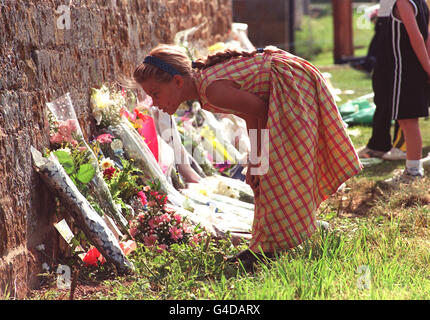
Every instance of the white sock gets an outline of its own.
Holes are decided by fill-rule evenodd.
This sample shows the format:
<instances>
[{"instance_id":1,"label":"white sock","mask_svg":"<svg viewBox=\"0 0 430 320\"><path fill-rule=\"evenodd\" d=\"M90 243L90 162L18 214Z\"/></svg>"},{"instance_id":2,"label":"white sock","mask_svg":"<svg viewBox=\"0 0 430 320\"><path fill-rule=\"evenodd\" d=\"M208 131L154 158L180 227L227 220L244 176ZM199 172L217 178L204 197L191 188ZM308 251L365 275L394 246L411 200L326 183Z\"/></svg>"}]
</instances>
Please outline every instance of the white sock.
<instances>
[{"instance_id":1,"label":"white sock","mask_svg":"<svg viewBox=\"0 0 430 320\"><path fill-rule=\"evenodd\" d=\"M409 173L413 175L424 175L423 165L422 164L421 160L406 160L406 168L408 172Z\"/></svg>"}]
</instances>

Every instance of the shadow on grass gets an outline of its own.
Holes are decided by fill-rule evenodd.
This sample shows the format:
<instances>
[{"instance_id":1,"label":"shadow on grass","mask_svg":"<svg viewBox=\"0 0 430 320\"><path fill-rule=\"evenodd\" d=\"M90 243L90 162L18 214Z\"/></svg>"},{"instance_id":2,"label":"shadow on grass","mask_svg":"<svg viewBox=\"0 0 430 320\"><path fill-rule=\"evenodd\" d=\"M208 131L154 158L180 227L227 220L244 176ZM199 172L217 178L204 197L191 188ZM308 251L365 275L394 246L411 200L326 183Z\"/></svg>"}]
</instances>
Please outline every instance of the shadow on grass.
<instances>
[{"instance_id":1,"label":"shadow on grass","mask_svg":"<svg viewBox=\"0 0 430 320\"><path fill-rule=\"evenodd\" d=\"M382 163L366 167L363 170L357 177L365 177L374 180L377 178L383 179L390 175L395 169L399 168L403 168L405 165L405 160L401 160L391 161L384 160ZM430 146L423 147L423 157L427 156L430 151Z\"/></svg>"}]
</instances>

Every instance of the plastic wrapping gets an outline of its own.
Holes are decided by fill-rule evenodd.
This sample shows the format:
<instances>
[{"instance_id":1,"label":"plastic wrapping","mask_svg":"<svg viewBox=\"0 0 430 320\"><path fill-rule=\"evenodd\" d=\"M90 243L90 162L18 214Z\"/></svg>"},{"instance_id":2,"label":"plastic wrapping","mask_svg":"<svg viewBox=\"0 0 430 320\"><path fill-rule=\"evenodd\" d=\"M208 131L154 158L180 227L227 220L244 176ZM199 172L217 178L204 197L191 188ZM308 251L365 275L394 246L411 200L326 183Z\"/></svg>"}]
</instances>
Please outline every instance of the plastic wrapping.
<instances>
[{"instance_id":1,"label":"plastic wrapping","mask_svg":"<svg viewBox=\"0 0 430 320\"><path fill-rule=\"evenodd\" d=\"M127 273L134 269L133 264L125 257L115 236L106 224L102 217L96 213L84 196L80 192L65 171L54 155L52 155L48 158L44 158L40 152L31 146L31 151L34 163L37 170L48 185L53 189L57 191L62 199L69 209L68 211L87 237L107 260L115 265L120 273Z\"/></svg>"},{"instance_id":2,"label":"plastic wrapping","mask_svg":"<svg viewBox=\"0 0 430 320\"><path fill-rule=\"evenodd\" d=\"M229 139L225 134L222 126L211 112L206 110L202 109L200 110L205 120L205 122L209 127L216 135L216 140L221 143L220 150L227 158L227 159L233 163L237 163L242 159L242 155L232 144ZM210 139L209 135L205 135L205 138ZM225 147L225 152L224 150Z\"/></svg>"},{"instance_id":3,"label":"plastic wrapping","mask_svg":"<svg viewBox=\"0 0 430 320\"><path fill-rule=\"evenodd\" d=\"M223 202L211 198L209 194L206 196L196 191L189 189L185 189L181 192L197 204L206 205L213 208L214 214L218 214L219 221L213 224L219 228L222 224L225 231L245 232L249 232L251 230L254 213L254 211L241 207L233 205Z\"/></svg>"},{"instance_id":4,"label":"plastic wrapping","mask_svg":"<svg viewBox=\"0 0 430 320\"><path fill-rule=\"evenodd\" d=\"M85 141L78 121L74 109L69 92L59 98L46 104L48 108L58 121L76 120L77 133L81 138L82 142L87 149L91 164L92 164L96 171L94 178L90 181L89 186L90 192L97 200L103 211L116 221L121 228L122 233L127 233L128 228L127 227L128 223L121 213L120 207L115 204L112 198L112 196L99 168L97 158Z\"/></svg>"},{"instance_id":5,"label":"plastic wrapping","mask_svg":"<svg viewBox=\"0 0 430 320\"><path fill-rule=\"evenodd\" d=\"M168 181L150 150L140 135L138 134L129 121L123 118L120 124L116 126L110 126L109 129L122 140L125 153L128 159L133 159L138 167L149 174L154 179L158 179L160 183L161 188L168 196L169 201L177 206L181 206L185 199Z\"/></svg>"}]
</instances>

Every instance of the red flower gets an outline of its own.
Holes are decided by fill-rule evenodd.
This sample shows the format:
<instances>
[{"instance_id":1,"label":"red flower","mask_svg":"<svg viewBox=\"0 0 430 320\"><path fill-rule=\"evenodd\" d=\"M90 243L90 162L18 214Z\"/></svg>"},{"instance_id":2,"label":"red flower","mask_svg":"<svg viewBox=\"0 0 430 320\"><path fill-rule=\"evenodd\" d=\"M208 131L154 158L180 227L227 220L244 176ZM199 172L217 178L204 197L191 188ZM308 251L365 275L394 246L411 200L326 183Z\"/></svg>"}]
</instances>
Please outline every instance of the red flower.
<instances>
[{"instance_id":1,"label":"red flower","mask_svg":"<svg viewBox=\"0 0 430 320\"><path fill-rule=\"evenodd\" d=\"M147 200L146 196L144 192L141 191L137 193L137 195L139 198L143 206L145 206L147 204Z\"/></svg>"},{"instance_id":2,"label":"red flower","mask_svg":"<svg viewBox=\"0 0 430 320\"><path fill-rule=\"evenodd\" d=\"M83 259L83 262L87 265L98 266L98 262L100 262L100 264L104 264L106 260L104 258L100 253L94 246L93 248L88 251Z\"/></svg>"},{"instance_id":3,"label":"red flower","mask_svg":"<svg viewBox=\"0 0 430 320\"><path fill-rule=\"evenodd\" d=\"M142 119L140 120L145 120L147 119L145 115L140 112L136 107L134 110L135 115L136 113L137 118Z\"/></svg>"},{"instance_id":4,"label":"red flower","mask_svg":"<svg viewBox=\"0 0 430 320\"><path fill-rule=\"evenodd\" d=\"M113 176L116 171L116 169L112 167L108 167L110 168L105 169L103 172L104 177L109 180L111 180Z\"/></svg>"}]
</instances>

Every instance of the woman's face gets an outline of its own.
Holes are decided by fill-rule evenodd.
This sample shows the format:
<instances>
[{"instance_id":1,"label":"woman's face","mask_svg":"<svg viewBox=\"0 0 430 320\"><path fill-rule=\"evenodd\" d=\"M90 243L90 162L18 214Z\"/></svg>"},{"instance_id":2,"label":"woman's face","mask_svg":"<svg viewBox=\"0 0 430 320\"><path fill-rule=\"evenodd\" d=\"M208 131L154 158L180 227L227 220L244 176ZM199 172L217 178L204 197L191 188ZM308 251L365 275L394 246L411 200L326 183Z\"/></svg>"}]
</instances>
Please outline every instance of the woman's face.
<instances>
[{"instance_id":1,"label":"woman's face","mask_svg":"<svg viewBox=\"0 0 430 320\"><path fill-rule=\"evenodd\" d=\"M181 89L183 86L183 78L180 76L176 76L168 82L160 82L153 79L149 79L144 81L145 82L140 83L144 91L151 97L153 101L153 105L157 107L163 111L168 113L169 115L173 115L176 111L181 103L183 102L181 98Z\"/></svg>"}]
</instances>

